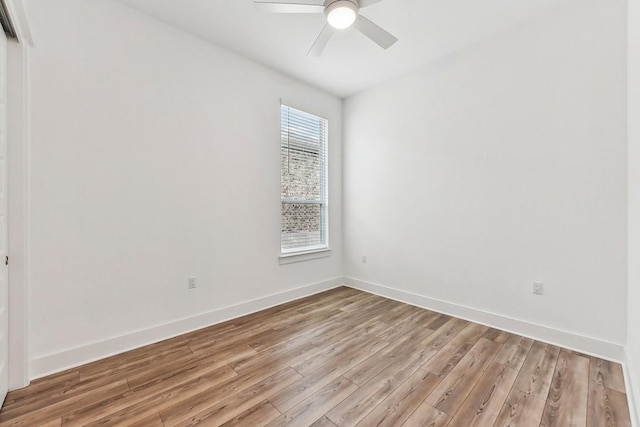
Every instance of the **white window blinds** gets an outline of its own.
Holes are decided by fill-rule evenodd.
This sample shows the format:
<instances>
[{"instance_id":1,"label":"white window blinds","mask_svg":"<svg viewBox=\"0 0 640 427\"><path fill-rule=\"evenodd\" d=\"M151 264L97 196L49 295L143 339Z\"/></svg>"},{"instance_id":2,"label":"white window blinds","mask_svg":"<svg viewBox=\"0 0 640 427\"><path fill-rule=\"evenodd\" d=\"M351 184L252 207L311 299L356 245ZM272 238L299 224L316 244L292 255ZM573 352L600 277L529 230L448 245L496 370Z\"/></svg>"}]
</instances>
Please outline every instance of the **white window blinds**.
<instances>
[{"instance_id":1,"label":"white window blinds","mask_svg":"<svg viewBox=\"0 0 640 427\"><path fill-rule=\"evenodd\" d=\"M324 248L328 246L327 189L327 152L328 124L327 120L284 105L281 105L281 253L285 254Z\"/></svg>"}]
</instances>

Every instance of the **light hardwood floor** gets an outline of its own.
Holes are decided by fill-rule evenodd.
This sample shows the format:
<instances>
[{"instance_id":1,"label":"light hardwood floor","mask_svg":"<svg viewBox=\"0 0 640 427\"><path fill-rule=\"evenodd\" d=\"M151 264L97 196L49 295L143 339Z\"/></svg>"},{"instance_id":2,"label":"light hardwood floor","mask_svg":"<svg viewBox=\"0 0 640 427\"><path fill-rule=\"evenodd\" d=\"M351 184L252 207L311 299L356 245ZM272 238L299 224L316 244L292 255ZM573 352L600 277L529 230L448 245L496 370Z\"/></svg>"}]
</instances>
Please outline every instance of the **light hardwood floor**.
<instances>
[{"instance_id":1,"label":"light hardwood floor","mask_svg":"<svg viewBox=\"0 0 640 427\"><path fill-rule=\"evenodd\" d=\"M43 426L110 425L131 426L237 425L248 426L453 426L630 426L621 365L344 287L296 301L34 381L29 387L9 393L0 415L0 425Z\"/></svg>"}]
</instances>

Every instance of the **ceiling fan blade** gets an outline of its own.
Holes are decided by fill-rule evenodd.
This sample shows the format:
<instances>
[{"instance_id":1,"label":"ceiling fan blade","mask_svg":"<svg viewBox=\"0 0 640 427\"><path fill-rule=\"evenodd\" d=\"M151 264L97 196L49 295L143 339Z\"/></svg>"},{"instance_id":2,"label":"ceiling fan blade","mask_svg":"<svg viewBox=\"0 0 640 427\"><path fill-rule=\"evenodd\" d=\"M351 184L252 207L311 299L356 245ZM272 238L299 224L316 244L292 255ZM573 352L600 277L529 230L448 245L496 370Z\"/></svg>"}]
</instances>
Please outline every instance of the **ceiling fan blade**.
<instances>
[{"instance_id":1,"label":"ceiling fan blade","mask_svg":"<svg viewBox=\"0 0 640 427\"><path fill-rule=\"evenodd\" d=\"M320 13L324 12L324 5L317 2L320 0L279 0L275 1L263 0L257 0L253 2L259 10L272 13Z\"/></svg>"},{"instance_id":2,"label":"ceiling fan blade","mask_svg":"<svg viewBox=\"0 0 640 427\"><path fill-rule=\"evenodd\" d=\"M377 3L381 1L382 0L359 0L359 7L361 8L365 8L372 5Z\"/></svg>"},{"instance_id":3,"label":"ceiling fan blade","mask_svg":"<svg viewBox=\"0 0 640 427\"><path fill-rule=\"evenodd\" d=\"M359 15L353 25L358 30L384 49L388 48L399 40L394 36L379 26L363 16Z\"/></svg>"},{"instance_id":4,"label":"ceiling fan blade","mask_svg":"<svg viewBox=\"0 0 640 427\"><path fill-rule=\"evenodd\" d=\"M327 23L320 33L312 46L308 52L307 56L315 57L319 57L322 53L333 34L333 28L329 25Z\"/></svg>"}]
</instances>

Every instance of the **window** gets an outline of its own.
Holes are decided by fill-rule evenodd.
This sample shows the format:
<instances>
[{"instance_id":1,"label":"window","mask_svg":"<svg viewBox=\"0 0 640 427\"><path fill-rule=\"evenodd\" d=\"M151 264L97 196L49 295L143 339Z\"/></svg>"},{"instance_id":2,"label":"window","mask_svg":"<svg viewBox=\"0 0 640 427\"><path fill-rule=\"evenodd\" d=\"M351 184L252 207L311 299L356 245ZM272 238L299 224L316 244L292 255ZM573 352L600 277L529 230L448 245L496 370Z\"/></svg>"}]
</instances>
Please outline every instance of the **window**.
<instances>
[{"instance_id":1,"label":"window","mask_svg":"<svg viewBox=\"0 0 640 427\"><path fill-rule=\"evenodd\" d=\"M327 140L328 126L327 120L284 105L281 105L281 254L285 255L328 248Z\"/></svg>"}]
</instances>

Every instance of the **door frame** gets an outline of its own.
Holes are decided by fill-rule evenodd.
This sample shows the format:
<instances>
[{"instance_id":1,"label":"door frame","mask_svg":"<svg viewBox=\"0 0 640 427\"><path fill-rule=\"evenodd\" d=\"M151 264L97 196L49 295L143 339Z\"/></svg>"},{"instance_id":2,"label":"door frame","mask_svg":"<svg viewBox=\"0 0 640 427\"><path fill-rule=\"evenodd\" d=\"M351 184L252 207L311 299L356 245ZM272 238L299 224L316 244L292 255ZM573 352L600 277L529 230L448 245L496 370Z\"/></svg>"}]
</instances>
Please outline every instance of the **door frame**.
<instances>
[{"instance_id":1,"label":"door frame","mask_svg":"<svg viewBox=\"0 0 640 427\"><path fill-rule=\"evenodd\" d=\"M24 6L22 0L4 0L19 40L9 40L7 44L7 107L8 171L8 212L9 296L8 300L9 320L9 358L8 362L9 378L9 391L27 386L30 382L29 365L30 361L29 348L29 251L30 197L30 75L29 53L33 42Z\"/></svg>"}]
</instances>

